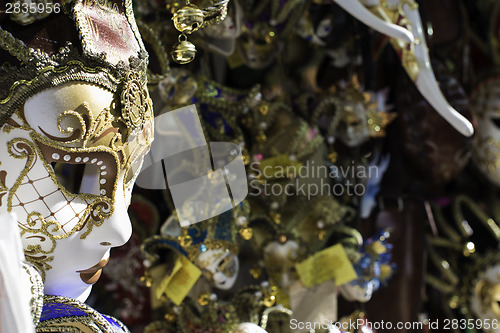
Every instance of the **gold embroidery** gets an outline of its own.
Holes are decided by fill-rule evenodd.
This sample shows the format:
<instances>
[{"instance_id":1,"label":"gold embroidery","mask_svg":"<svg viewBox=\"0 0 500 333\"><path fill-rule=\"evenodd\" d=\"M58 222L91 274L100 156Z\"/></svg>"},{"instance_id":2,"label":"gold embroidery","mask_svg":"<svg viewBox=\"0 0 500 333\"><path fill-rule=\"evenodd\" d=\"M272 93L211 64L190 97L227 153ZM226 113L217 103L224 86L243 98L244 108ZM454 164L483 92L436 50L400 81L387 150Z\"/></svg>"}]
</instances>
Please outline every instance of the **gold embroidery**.
<instances>
[{"instance_id":1,"label":"gold embroidery","mask_svg":"<svg viewBox=\"0 0 500 333\"><path fill-rule=\"evenodd\" d=\"M45 295L44 300L45 307L50 309L49 311L56 313L60 313L65 315L57 318L49 319L42 321L37 325L36 330L38 332L64 332L87 333L102 333L115 332L116 330L106 318L94 309L87 305L74 299L61 296ZM62 304L69 305L84 312L87 315L69 316L66 310L58 311L57 304ZM126 326L115 318L108 316L110 318L118 325L124 333L131 333Z\"/></svg>"},{"instance_id":2,"label":"gold embroidery","mask_svg":"<svg viewBox=\"0 0 500 333\"><path fill-rule=\"evenodd\" d=\"M122 117L129 128L142 128L147 119L148 115L152 114L152 104L148 96L147 88L141 84L140 75L136 72L129 72L126 77L125 84L121 95L122 111Z\"/></svg>"},{"instance_id":3,"label":"gold embroidery","mask_svg":"<svg viewBox=\"0 0 500 333\"><path fill-rule=\"evenodd\" d=\"M30 292L31 290L31 297L30 302L31 314L33 318L33 322L36 326L39 321L42 313L44 289L42 279L38 270L37 270L32 266L26 263L23 263L22 266L24 270L29 277L29 281L31 285Z\"/></svg>"},{"instance_id":4,"label":"gold embroidery","mask_svg":"<svg viewBox=\"0 0 500 333\"><path fill-rule=\"evenodd\" d=\"M15 193L21 184L22 179L24 179L30 169L33 165L35 161L36 156L34 154L34 150L33 143L25 139L15 139L7 143L8 151L13 158L20 159L25 159L27 160L24 168L21 172L18 178L13 187L9 190L8 201L8 211L11 211L12 207L12 198Z\"/></svg>"}]
</instances>

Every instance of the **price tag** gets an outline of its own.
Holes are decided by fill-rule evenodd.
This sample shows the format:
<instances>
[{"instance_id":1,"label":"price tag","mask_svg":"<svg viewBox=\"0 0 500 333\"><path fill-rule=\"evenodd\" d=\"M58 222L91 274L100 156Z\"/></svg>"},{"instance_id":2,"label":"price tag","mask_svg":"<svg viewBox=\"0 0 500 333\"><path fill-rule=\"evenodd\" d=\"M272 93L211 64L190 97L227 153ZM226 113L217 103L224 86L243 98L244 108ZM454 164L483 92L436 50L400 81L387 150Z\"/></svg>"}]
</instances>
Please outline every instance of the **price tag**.
<instances>
[{"instance_id":1,"label":"price tag","mask_svg":"<svg viewBox=\"0 0 500 333\"><path fill-rule=\"evenodd\" d=\"M187 259L185 256L178 256L171 274L162 281L155 291L156 298L160 298L164 294L172 300L176 305L180 305L201 275L201 270Z\"/></svg>"},{"instance_id":2,"label":"price tag","mask_svg":"<svg viewBox=\"0 0 500 333\"><path fill-rule=\"evenodd\" d=\"M296 265L296 270L303 284L307 287L317 285L332 278L337 286L344 284L356 279L357 275L342 245L340 243L318 252L312 256Z\"/></svg>"}]
</instances>

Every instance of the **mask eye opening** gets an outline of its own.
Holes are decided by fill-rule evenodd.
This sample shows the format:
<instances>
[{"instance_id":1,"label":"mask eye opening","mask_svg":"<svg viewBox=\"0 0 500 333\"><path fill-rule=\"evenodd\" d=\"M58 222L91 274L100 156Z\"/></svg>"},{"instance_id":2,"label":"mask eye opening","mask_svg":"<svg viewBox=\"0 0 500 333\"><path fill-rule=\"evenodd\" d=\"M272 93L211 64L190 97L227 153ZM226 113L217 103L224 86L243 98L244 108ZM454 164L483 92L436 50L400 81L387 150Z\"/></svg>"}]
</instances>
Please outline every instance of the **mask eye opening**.
<instances>
[{"instance_id":1,"label":"mask eye opening","mask_svg":"<svg viewBox=\"0 0 500 333\"><path fill-rule=\"evenodd\" d=\"M99 181L100 179L98 166L91 164L74 164L58 162L51 162L50 164L59 183L63 186L65 190L73 194L88 194L99 195Z\"/></svg>"}]
</instances>

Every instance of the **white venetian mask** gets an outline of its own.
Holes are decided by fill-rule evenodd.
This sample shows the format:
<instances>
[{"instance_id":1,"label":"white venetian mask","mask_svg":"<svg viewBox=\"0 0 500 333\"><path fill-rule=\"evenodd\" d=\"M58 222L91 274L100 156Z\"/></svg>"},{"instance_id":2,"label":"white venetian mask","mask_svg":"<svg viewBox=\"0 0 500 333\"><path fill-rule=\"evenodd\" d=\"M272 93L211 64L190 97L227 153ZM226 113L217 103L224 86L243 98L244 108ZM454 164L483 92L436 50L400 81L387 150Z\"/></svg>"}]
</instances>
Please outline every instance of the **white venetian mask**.
<instances>
[{"instance_id":1,"label":"white venetian mask","mask_svg":"<svg viewBox=\"0 0 500 333\"><path fill-rule=\"evenodd\" d=\"M127 210L135 177L152 140L152 114L147 93L125 85L121 98L129 98L132 103L117 102L114 94L100 87L85 83L67 83L58 87L47 89L29 98L0 130L0 197L0 209L16 212L26 258L40 271L44 279L45 293L65 296L84 300L90 292L91 285L97 281L108 258L110 248L124 244L131 236L131 226ZM138 112L141 108L138 102L147 103L146 112Z\"/></svg>"}]
</instances>

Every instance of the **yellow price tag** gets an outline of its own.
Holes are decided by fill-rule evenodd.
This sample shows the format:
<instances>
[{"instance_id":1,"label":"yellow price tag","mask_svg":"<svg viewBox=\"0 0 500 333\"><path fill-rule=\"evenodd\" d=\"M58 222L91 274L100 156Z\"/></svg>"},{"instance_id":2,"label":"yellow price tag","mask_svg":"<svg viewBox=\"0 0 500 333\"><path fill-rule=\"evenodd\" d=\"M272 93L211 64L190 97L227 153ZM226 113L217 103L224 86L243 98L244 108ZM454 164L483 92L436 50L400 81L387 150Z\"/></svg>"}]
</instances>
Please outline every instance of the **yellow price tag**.
<instances>
[{"instance_id":1,"label":"yellow price tag","mask_svg":"<svg viewBox=\"0 0 500 333\"><path fill-rule=\"evenodd\" d=\"M296 265L296 270L302 282L307 288L324 282L332 278L337 286L347 283L357 278L357 275L342 245L340 243L318 252L312 256Z\"/></svg>"},{"instance_id":2,"label":"yellow price tag","mask_svg":"<svg viewBox=\"0 0 500 333\"><path fill-rule=\"evenodd\" d=\"M200 269L192 263L184 256L178 256L171 274L162 281L155 291L156 298L160 298L164 294L172 300L176 305L180 305L193 286L202 274Z\"/></svg>"}]
</instances>

